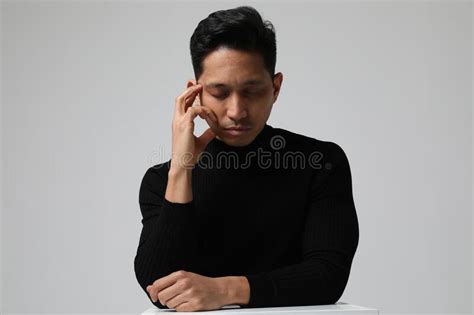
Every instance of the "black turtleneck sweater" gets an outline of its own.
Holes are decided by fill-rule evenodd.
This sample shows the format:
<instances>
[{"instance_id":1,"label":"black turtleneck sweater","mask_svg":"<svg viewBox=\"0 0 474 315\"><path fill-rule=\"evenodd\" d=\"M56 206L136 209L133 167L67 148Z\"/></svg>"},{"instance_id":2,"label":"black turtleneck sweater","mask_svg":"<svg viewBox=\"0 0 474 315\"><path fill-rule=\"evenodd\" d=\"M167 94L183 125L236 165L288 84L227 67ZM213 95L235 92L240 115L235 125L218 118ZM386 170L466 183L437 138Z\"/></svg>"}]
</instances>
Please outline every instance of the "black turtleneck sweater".
<instances>
[{"instance_id":1,"label":"black turtleneck sweater","mask_svg":"<svg viewBox=\"0 0 474 315\"><path fill-rule=\"evenodd\" d=\"M139 198L143 226L134 263L137 280L147 296L146 287L158 279L178 270L186 270L210 277L235 276L246 276L250 286L250 302L245 307L262 307L331 304L336 303L341 296L346 286L359 237L358 221L353 200L350 166L343 149L333 142L322 141L266 125L250 145L242 147L232 147L215 138L207 146L199 162L192 170L193 201L186 203L173 203L164 198L170 161L149 167L140 183ZM152 304L160 308L167 308L158 301Z\"/></svg>"}]
</instances>

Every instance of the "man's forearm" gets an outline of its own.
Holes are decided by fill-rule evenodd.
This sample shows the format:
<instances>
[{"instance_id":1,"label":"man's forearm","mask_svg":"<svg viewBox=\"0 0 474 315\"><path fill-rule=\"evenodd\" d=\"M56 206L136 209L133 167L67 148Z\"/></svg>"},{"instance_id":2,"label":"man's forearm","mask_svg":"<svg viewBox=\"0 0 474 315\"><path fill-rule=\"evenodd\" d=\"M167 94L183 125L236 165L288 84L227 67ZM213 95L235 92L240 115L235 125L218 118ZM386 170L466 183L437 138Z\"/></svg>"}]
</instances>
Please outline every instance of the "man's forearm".
<instances>
[{"instance_id":1,"label":"man's forearm","mask_svg":"<svg viewBox=\"0 0 474 315\"><path fill-rule=\"evenodd\" d=\"M225 282L226 294L227 298L226 301L226 305L245 305L249 303L250 295L250 287L247 278L243 276L229 276L220 278Z\"/></svg>"},{"instance_id":2,"label":"man's forearm","mask_svg":"<svg viewBox=\"0 0 474 315\"><path fill-rule=\"evenodd\" d=\"M180 203L187 203L193 200L192 189L192 169L171 169L168 173L168 181L166 190L165 195L165 199L171 202Z\"/></svg>"}]
</instances>

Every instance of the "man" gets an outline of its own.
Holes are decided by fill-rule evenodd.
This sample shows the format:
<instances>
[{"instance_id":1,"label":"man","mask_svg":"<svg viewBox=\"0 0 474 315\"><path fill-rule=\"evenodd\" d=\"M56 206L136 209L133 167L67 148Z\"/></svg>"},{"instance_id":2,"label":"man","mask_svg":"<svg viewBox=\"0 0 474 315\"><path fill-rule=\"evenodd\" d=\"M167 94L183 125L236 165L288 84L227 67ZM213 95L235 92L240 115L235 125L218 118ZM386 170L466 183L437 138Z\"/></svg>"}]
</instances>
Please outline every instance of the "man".
<instances>
[{"instance_id":1,"label":"man","mask_svg":"<svg viewBox=\"0 0 474 315\"><path fill-rule=\"evenodd\" d=\"M160 308L174 308L178 311L193 311L218 309L225 305L236 304L242 307L263 307L336 303L345 289L359 238L358 221L353 200L350 168L345 153L337 144L304 136L266 124L281 88L283 76L280 72L275 74L276 52L275 34L271 23L262 19L259 13L249 6L213 12L199 23L191 38L190 46L195 78L187 82L187 89L176 98L172 129L172 158L167 162L150 167L142 179L139 196L143 226L134 263L137 280L154 304ZM210 126L200 137L194 136L194 121L198 116ZM303 113L304 108L299 108L294 112Z\"/></svg>"}]
</instances>

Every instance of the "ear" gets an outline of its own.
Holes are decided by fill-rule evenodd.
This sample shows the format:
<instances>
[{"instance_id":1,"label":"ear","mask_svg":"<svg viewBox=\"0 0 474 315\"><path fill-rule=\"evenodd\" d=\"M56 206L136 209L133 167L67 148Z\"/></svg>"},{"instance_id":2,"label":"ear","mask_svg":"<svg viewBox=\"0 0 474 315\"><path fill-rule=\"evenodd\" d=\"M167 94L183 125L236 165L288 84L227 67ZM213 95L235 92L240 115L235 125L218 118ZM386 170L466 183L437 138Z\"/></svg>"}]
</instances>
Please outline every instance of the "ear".
<instances>
[{"instance_id":1,"label":"ear","mask_svg":"<svg viewBox=\"0 0 474 315\"><path fill-rule=\"evenodd\" d=\"M189 88L191 86L196 85L196 81L193 79L191 79L187 81L187 88Z\"/></svg>"},{"instance_id":2,"label":"ear","mask_svg":"<svg viewBox=\"0 0 474 315\"><path fill-rule=\"evenodd\" d=\"M273 103L277 100L281 87L283 79L283 74L280 72L279 72L275 74L273 78L273 86L274 90L273 95Z\"/></svg>"},{"instance_id":3,"label":"ear","mask_svg":"<svg viewBox=\"0 0 474 315\"><path fill-rule=\"evenodd\" d=\"M200 105L201 103L201 93L198 93L198 97L196 97L193 104ZM196 81L193 79L191 79L187 81L187 88L191 87L192 86L196 85Z\"/></svg>"}]
</instances>

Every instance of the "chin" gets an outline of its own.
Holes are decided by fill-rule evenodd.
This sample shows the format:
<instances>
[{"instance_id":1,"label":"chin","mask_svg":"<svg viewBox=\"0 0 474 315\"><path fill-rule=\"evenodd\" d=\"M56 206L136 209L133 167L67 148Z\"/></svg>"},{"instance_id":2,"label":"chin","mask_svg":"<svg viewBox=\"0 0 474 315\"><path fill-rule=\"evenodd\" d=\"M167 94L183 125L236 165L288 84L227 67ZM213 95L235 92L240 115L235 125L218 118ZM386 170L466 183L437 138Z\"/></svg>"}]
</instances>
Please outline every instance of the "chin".
<instances>
[{"instance_id":1,"label":"chin","mask_svg":"<svg viewBox=\"0 0 474 315\"><path fill-rule=\"evenodd\" d=\"M219 134L218 134L217 138L227 144L227 145L239 147L240 146L245 146L249 144L255 139L255 135L250 135L238 137L229 137L221 133Z\"/></svg>"}]
</instances>

